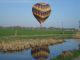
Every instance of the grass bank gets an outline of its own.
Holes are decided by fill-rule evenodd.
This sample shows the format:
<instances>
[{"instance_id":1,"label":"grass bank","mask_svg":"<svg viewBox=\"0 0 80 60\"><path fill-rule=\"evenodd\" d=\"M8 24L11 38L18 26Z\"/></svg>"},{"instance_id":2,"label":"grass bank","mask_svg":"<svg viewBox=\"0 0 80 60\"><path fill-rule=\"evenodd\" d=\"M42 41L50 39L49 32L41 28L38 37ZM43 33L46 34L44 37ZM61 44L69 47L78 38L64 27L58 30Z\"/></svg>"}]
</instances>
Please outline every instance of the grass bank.
<instances>
[{"instance_id":1,"label":"grass bank","mask_svg":"<svg viewBox=\"0 0 80 60\"><path fill-rule=\"evenodd\" d=\"M59 56L52 59L53 60L73 60L75 58L80 56L80 50L76 50L71 52L72 55L70 55L72 56L68 55L64 57L65 56Z\"/></svg>"}]
</instances>

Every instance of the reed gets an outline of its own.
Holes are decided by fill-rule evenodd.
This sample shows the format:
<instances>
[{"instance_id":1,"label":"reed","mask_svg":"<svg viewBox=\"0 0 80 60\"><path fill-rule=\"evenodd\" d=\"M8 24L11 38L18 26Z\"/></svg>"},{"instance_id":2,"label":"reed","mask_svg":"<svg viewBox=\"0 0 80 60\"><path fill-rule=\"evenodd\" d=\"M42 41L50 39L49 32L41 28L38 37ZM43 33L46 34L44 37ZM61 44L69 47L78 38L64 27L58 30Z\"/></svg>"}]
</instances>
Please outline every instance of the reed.
<instances>
[{"instance_id":1,"label":"reed","mask_svg":"<svg viewBox=\"0 0 80 60\"><path fill-rule=\"evenodd\" d=\"M0 40L0 51L6 52L11 51L18 51L31 48L37 46L50 45L57 44L58 43L62 43L63 41L63 39L57 39L49 38L46 38L42 39L21 39L17 40L19 39L15 40L17 39L13 40L15 39L9 40Z\"/></svg>"}]
</instances>

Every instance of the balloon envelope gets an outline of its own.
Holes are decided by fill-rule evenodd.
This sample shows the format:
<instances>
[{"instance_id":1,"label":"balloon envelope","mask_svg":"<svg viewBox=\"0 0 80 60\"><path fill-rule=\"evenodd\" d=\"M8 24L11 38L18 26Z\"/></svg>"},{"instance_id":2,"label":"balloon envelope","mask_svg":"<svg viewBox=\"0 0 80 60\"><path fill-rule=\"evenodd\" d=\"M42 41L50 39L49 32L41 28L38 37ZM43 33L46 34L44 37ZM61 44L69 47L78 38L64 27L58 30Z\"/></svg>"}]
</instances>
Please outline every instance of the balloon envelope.
<instances>
[{"instance_id":1,"label":"balloon envelope","mask_svg":"<svg viewBox=\"0 0 80 60\"><path fill-rule=\"evenodd\" d=\"M46 3L36 3L32 8L32 10L33 14L40 24L44 22L49 16L51 11L50 5Z\"/></svg>"}]
</instances>

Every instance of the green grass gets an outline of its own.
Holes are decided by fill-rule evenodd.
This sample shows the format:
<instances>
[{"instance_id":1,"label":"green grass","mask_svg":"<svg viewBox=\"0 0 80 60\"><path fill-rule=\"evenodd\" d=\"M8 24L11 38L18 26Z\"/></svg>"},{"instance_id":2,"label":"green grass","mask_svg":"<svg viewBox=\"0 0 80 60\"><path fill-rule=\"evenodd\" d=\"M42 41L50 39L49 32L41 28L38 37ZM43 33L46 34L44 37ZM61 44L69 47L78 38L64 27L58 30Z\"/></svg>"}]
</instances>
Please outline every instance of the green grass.
<instances>
[{"instance_id":1,"label":"green grass","mask_svg":"<svg viewBox=\"0 0 80 60\"><path fill-rule=\"evenodd\" d=\"M0 28L0 36L6 36L15 35L16 30L17 31L17 35L28 35L26 36L31 35L42 35L55 34L53 35L58 34L73 34L75 32L71 31L67 31L63 30L65 31L59 30L55 30L45 29L41 30L43 29L32 29L34 30L28 29L14 29L10 28L12 29L8 28Z\"/></svg>"},{"instance_id":2,"label":"green grass","mask_svg":"<svg viewBox=\"0 0 80 60\"><path fill-rule=\"evenodd\" d=\"M73 38L73 35L76 33L73 31L67 31L63 30L63 32L61 29L57 30L51 29L30 29L22 28L24 29L20 28L0 28L0 40L9 40L13 38L14 39L20 39L33 38L51 38L49 37L54 38ZM16 34L16 35L15 36L15 34Z\"/></svg>"},{"instance_id":3,"label":"green grass","mask_svg":"<svg viewBox=\"0 0 80 60\"><path fill-rule=\"evenodd\" d=\"M4 28L0 28L0 36L7 36L14 35L15 30L14 29Z\"/></svg>"},{"instance_id":4,"label":"green grass","mask_svg":"<svg viewBox=\"0 0 80 60\"><path fill-rule=\"evenodd\" d=\"M53 60L71 60L75 58L80 56L80 50L76 50L78 51L74 51L72 52L73 56L67 56L63 58L59 56L52 59Z\"/></svg>"}]
</instances>

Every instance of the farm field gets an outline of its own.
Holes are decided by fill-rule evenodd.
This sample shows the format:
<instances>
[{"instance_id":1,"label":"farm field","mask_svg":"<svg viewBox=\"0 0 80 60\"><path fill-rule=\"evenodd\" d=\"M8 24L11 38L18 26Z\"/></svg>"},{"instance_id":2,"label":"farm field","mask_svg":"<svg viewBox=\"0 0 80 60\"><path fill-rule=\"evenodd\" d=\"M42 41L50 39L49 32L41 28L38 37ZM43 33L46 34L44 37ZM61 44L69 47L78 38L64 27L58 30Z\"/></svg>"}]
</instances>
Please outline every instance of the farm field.
<instances>
[{"instance_id":1,"label":"farm field","mask_svg":"<svg viewBox=\"0 0 80 60\"><path fill-rule=\"evenodd\" d=\"M75 33L75 31L69 31L63 30L59 29L61 30L49 29L28 29L22 28L24 29L20 28L22 29L17 28L19 29L13 28L0 28L0 37L16 37L14 38L19 37L25 37L26 38L31 37L29 38L33 37L31 38L37 37L35 38L39 37L37 38L44 37L51 37L56 38L54 37L59 38L57 37L62 38L72 38Z\"/></svg>"}]
</instances>

